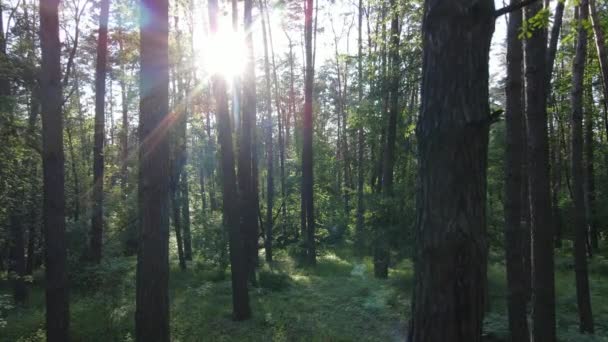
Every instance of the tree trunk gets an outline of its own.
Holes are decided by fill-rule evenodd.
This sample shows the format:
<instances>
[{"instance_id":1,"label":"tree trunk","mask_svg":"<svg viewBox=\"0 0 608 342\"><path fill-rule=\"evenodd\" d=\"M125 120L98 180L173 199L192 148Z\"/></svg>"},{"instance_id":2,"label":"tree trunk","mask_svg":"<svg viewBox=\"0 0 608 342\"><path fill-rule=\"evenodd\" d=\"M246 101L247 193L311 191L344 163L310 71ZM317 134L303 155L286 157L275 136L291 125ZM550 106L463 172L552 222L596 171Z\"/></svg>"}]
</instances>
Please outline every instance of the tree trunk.
<instances>
[{"instance_id":1,"label":"tree trunk","mask_svg":"<svg viewBox=\"0 0 608 342\"><path fill-rule=\"evenodd\" d=\"M211 79L213 94L216 104L216 115L223 181L223 219L229 235L233 307L233 320L244 320L249 318L251 314L247 284L248 269L247 256L245 252L244 234L241 230L239 222L240 218L239 211L233 147L230 117L226 92L226 82L220 75L214 74ZM210 31L212 35L217 34L218 26L218 0L208 0L208 6Z\"/></svg>"},{"instance_id":2,"label":"tree trunk","mask_svg":"<svg viewBox=\"0 0 608 342\"><path fill-rule=\"evenodd\" d=\"M365 143L364 138L363 126L360 123L357 132L357 137L358 141L357 150L357 168L358 172L357 177L357 213L355 239L355 252L361 254L363 253L365 240L364 239L364 217L365 211L363 199L364 175L363 160ZM363 55L363 39L362 35L363 15L364 10L363 5L363 0L359 0L358 9L358 58L357 62L358 72L358 103L361 104L363 97L363 65L362 61Z\"/></svg>"},{"instance_id":3,"label":"tree trunk","mask_svg":"<svg viewBox=\"0 0 608 342\"><path fill-rule=\"evenodd\" d=\"M264 244L265 244L265 257L267 262L272 262L273 216L274 194L274 153L272 135L272 107L271 92L270 69L270 65L268 49L268 44L266 24L266 20L264 4L260 4L260 10L262 13L262 29L264 49L264 65L266 88L266 97L265 99L267 112L266 123L266 140L267 172L267 195L266 218L266 224ZM276 107L280 117L280 109L277 95Z\"/></svg>"},{"instance_id":4,"label":"tree trunk","mask_svg":"<svg viewBox=\"0 0 608 342\"><path fill-rule=\"evenodd\" d=\"M182 235L182 215L181 211L182 205L180 196L179 185L179 174L177 175L174 174L171 181L171 204L173 215L173 225L175 233L177 246L178 254L179 265L181 270L186 270L186 264L184 255L184 251Z\"/></svg>"},{"instance_id":5,"label":"tree trunk","mask_svg":"<svg viewBox=\"0 0 608 342\"><path fill-rule=\"evenodd\" d=\"M387 66L388 71L387 80L388 86L386 90L388 94L388 119L386 145L384 149L381 188L384 199L383 199L386 209L385 213L387 216L384 220L382 227L375 228L374 273L376 277L384 279L388 277L388 270L390 259L389 229L395 222L393 208L393 177L397 119L399 112L399 98L400 64L399 48L400 38L399 15L398 8L395 0L391 0L390 5L391 25L388 52L390 60L390 66Z\"/></svg>"},{"instance_id":6,"label":"tree trunk","mask_svg":"<svg viewBox=\"0 0 608 342\"><path fill-rule=\"evenodd\" d=\"M183 169L182 173L180 186L182 207L181 206L183 221L183 234L184 256L185 260L192 261L192 241L191 237L190 204L189 193L188 176L187 171Z\"/></svg>"},{"instance_id":7,"label":"tree trunk","mask_svg":"<svg viewBox=\"0 0 608 342\"><path fill-rule=\"evenodd\" d=\"M242 124L239 131L238 180L240 195L241 230L244 234L247 259L247 270L249 279L254 283L256 278L255 270L257 262L258 249L257 242L259 229L258 224L257 187L257 172L253 172L256 167L254 160L253 147L255 143L254 136L254 131L256 120L256 90L252 34L250 30L252 23L251 13L252 9L252 0L245 0L244 15L244 28L247 33L245 40L247 51L247 61L243 77L242 88Z\"/></svg>"},{"instance_id":8,"label":"tree trunk","mask_svg":"<svg viewBox=\"0 0 608 342\"><path fill-rule=\"evenodd\" d=\"M522 201L521 190L525 179L521 165L524 163L524 149L523 100L522 94L523 84L522 76L523 56L522 42L518 37L519 30L522 23L522 10L511 12L509 17L507 41L507 81L505 89L506 93L506 129L505 174L505 201L504 205L505 225L504 229L508 294L508 310L510 341L529 341L529 333L526 308L527 304L527 271L524 264L524 254L526 250L523 245L528 240L524 237L530 233L522 223L522 207L527 205L527 201ZM516 4L519 0L512 0L510 4Z\"/></svg>"},{"instance_id":9,"label":"tree trunk","mask_svg":"<svg viewBox=\"0 0 608 342\"><path fill-rule=\"evenodd\" d=\"M140 63L141 67L140 124L139 130L141 143L139 161L139 237L136 290L135 335L137 342L150 341L170 341L168 284L169 276L168 248L169 234L169 206L171 167L170 158L169 126L166 119L169 113L169 104L168 11L169 7L168 0L142 0L142 6L148 9L146 16L140 19Z\"/></svg>"},{"instance_id":10,"label":"tree trunk","mask_svg":"<svg viewBox=\"0 0 608 342\"><path fill-rule=\"evenodd\" d=\"M92 262L98 265L101 260L102 252L103 228L103 194L104 172L104 148L105 126L105 97L108 39L108 30L109 0L102 0L101 3L99 29L97 45L97 53L95 83L95 115L94 138L93 167L92 220L89 251L89 257Z\"/></svg>"},{"instance_id":11,"label":"tree trunk","mask_svg":"<svg viewBox=\"0 0 608 342\"><path fill-rule=\"evenodd\" d=\"M587 82L586 101L587 105L585 110L584 125L585 132L584 135L584 179L585 205L586 221L588 228L589 242L594 252L598 250L598 224L596 206L596 191L595 182L594 159L594 118L594 106L591 82ZM589 251L589 256L593 252Z\"/></svg>"},{"instance_id":12,"label":"tree trunk","mask_svg":"<svg viewBox=\"0 0 608 342\"><path fill-rule=\"evenodd\" d=\"M589 0L590 15L595 38L597 53L600 64L601 71L603 83L603 97L604 105L608 107L608 51L606 47L605 42L604 34L602 30L601 22L597 10L595 0ZM608 124L606 127L606 131L608 134Z\"/></svg>"},{"instance_id":13,"label":"tree trunk","mask_svg":"<svg viewBox=\"0 0 608 342\"><path fill-rule=\"evenodd\" d=\"M420 117L417 128L420 187L417 197L417 212L415 276L416 281L413 301L411 331L412 341L481 341L485 303L486 273L488 247L486 239L486 178L489 125L488 81L489 77L488 64L490 43L494 27L494 1L477 1L473 7L469 1L427 0L425 4L423 31L423 60Z\"/></svg>"},{"instance_id":14,"label":"tree trunk","mask_svg":"<svg viewBox=\"0 0 608 342\"><path fill-rule=\"evenodd\" d=\"M591 307L586 252L587 224L585 214L585 202L583 156L583 90L586 54L587 54L587 32L583 25L584 21L588 20L588 0L581 0L579 8L579 17L576 23L578 32L575 56L572 69L573 83L571 94L571 104L572 108L571 123L572 134L571 139L571 157L572 179L575 227L574 253L575 257L576 290L579 318L579 328L581 333L593 333L594 328Z\"/></svg>"},{"instance_id":15,"label":"tree trunk","mask_svg":"<svg viewBox=\"0 0 608 342\"><path fill-rule=\"evenodd\" d=\"M313 152L312 148L313 142L313 96L314 74L313 45L312 47L313 27L313 0L306 0L305 5L305 53L306 57L305 76L305 101L303 115L303 141L302 164L302 171L303 185L302 194L305 210L305 221L306 243L306 262L310 265L316 265L316 252L315 231L313 193Z\"/></svg>"},{"instance_id":16,"label":"tree trunk","mask_svg":"<svg viewBox=\"0 0 608 342\"><path fill-rule=\"evenodd\" d=\"M46 327L46 338L48 342L61 342L69 340L69 317L68 284L66 265L67 259L65 228L64 160L63 143L62 87L61 78L61 64L60 60L61 48L59 39L58 0L41 0L40 9L40 37L42 57L40 77L40 89L42 109L43 148L43 219L45 250Z\"/></svg>"},{"instance_id":17,"label":"tree trunk","mask_svg":"<svg viewBox=\"0 0 608 342\"><path fill-rule=\"evenodd\" d=\"M532 307L533 325L532 334L535 341L555 341L555 301L553 245L554 235L551 206L548 138L547 125L546 96L547 92L546 85L547 76L546 57L547 36L546 29L540 28L533 31L531 37L525 40L526 90L528 161L530 208L533 246L532 269L533 298ZM542 10L543 6L541 2L536 2L526 7L526 20L532 17Z\"/></svg>"}]
</instances>

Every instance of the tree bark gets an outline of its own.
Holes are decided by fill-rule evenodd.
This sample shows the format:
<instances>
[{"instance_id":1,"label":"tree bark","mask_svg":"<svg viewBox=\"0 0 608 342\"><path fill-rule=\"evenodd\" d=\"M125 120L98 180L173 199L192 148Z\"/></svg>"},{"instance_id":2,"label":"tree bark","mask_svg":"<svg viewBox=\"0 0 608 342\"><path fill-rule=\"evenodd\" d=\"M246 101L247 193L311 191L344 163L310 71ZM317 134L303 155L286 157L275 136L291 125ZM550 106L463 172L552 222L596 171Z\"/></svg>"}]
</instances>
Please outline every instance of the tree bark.
<instances>
[{"instance_id":1,"label":"tree bark","mask_svg":"<svg viewBox=\"0 0 608 342\"><path fill-rule=\"evenodd\" d=\"M587 105L585 110L584 119L584 178L585 206L586 219L588 230L589 242L592 250L597 251L599 247L598 236L598 225L596 205L596 194L594 156L595 145L594 136L594 103L591 82L587 82L587 88L585 96ZM588 251L591 256L592 251Z\"/></svg>"},{"instance_id":2,"label":"tree bark","mask_svg":"<svg viewBox=\"0 0 608 342\"><path fill-rule=\"evenodd\" d=\"M233 319L238 321L248 319L251 315L247 282L248 271L247 255L245 251L244 235L240 227L240 219L237 190L237 180L235 171L234 154L230 116L226 92L226 82L220 75L214 74L211 79L213 94L215 99L218 136L220 147L220 155L223 178L222 184L223 188L223 221L228 231L231 268L231 275L233 306ZM217 34L218 26L218 0L208 0L209 23L211 34Z\"/></svg>"},{"instance_id":3,"label":"tree bark","mask_svg":"<svg viewBox=\"0 0 608 342\"><path fill-rule=\"evenodd\" d=\"M260 0L260 10L262 13L262 29L264 49L264 65L266 89L266 95L265 99L267 112L266 123L266 145L267 167L267 189L266 224L264 244L265 250L265 257L267 262L272 262L273 216L274 194L274 153L272 135L272 107L271 92L270 69L270 65L268 49L268 44L266 24L265 7ZM280 117L280 109L277 95L277 111Z\"/></svg>"},{"instance_id":4,"label":"tree bark","mask_svg":"<svg viewBox=\"0 0 608 342\"><path fill-rule=\"evenodd\" d=\"M169 112L168 12L169 8L168 0L141 0L147 14L140 19L140 63L141 67L140 92L140 125L139 129L141 146L139 160L139 236L136 286L135 341L170 341L168 284L169 276L168 248L169 234L169 206L171 167L170 160L169 127L167 119Z\"/></svg>"},{"instance_id":5,"label":"tree bark","mask_svg":"<svg viewBox=\"0 0 608 342\"><path fill-rule=\"evenodd\" d=\"M258 247L258 236L259 228L258 224L257 179L257 165L254 161L253 149L255 144L254 131L256 120L256 103L255 64L251 29L252 23L252 0L245 0L244 7L244 29L247 33L245 39L247 54L242 86L242 111L241 126L239 132L238 179L240 195L241 230L244 234L247 260L247 270L249 279L254 283L256 278L255 269L257 265Z\"/></svg>"},{"instance_id":6,"label":"tree bark","mask_svg":"<svg viewBox=\"0 0 608 342\"><path fill-rule=\"evenodd\" d=\"M40 38L42 57L40 77L40 90L42 109L43 149L43 221L45 248L46 338L48 342L61 342L69 340L69 317L68 284L66 265L67 259L65 228L64 160L63 143L62 87L61 76L61 64L60 60L61 48L59 39L58 0L40 0Z\"/></svg>"},{"instance_id":7,"label":"tree bark","mask_svg":"<svg viewBox=\"0 0 608 342\"><path fill-rule=\"evenodd\" d=\"M99 34L98 32L95 84L95 115L94 138L93 167L92 220L89 251L89 257L92 262L98 265L101 260L102 254L103 226L103 210L104 156L105 118L105 98L108 40L108 30L109 0L102 0L100 5Z\"/></svg>"},{"instance_id":8,"label":"tree bark","mask_svg":"<svg viewBox=\"0 0 608 342\"><path fill-rule=\"evenodd\" d=\"M522 72L523 68L523 55L522 42L518 37L519 30L522 23L522 10L516 10L509 15L507 39L507 59L506 108L505 195L504 209L505 221L505 231L504 229L508 294L508 310L510 341L527 341L529 337L526 306L527 306L527 271L524 264L525 243L528 240L524 237L530 233L522 223L522 207L527 205L528 201L522 201L521 190L525 179L521 165L525 162L523 151L525 147L524 140L523 110L524 110L522 93L523 87ZM511 4L519 2L515 0Z\"/></svg>"},{"instance_id":9,"label":"tree bark","mask_svg":"<svg viewBox=\"0 0 608 342\"><path fill-rule=\"evenodd\" d=\"M554 230L552 218L550 189L549 156L547 127L546 96L547 92L546 85L547 76L546 57L547 36L545 28L539 28L532 31L532 36L525 41L526 88L527 128L529 188L533 249L532 266L532 288L533 323L532 334L535 341L555 341L555 301L553 244ZM544 7L540 1L528 6L525 11L527 20L537 14Z\"/></svg>"},{"instance_id":10,"label":"tree bark","mask_svg":"<svg viewBox=\"0 0 608 342\"><path fill-rule=\"evenodd\" d=\"M305 100L302 123L303 127L302 177L303 181L302 198L305 210L304 220L305 224L303 230L306 234L306 261L308 265L316 265L316 251L313 192L313 152L312 148L313 142L313 96L314 74L314 65L312 39L313 35L313 0L306 0L305 5L305 57L306 62L305 69Z\"/></svg>"},{"instance_id":11,"label":"tree bark","mask_svg":"<svg viewBox=\"0 0 608 342\"><path fill-rule=\"evenodd\" d=\"M489 125L488 81L489 77L488 64L490 43L494 27L494 1L477 1L473 7L469 1L426 0L424 7L423 40L423 60L420 117L417 128L420 186L417 197L415 284L410 335L413 341L481 341L485 302L487 254L486 223L486 178Z\"/></svg>"},{"instance_id":12,"label":"tree bark","mask_svg":"<svg viewBox=\"0 0 608 342\"><path fill-rule=\"evenodd\" d=\"M361 254L362 254L364 249L364 217L365 211L363 199L364 177L364 169L363 160L365 143L364 138L363 125L359 124L357 131L357 137L358 141L357 150L357 168L358 172L357 177L357 212L355 238L355 252ZM363 15L364 11L363 4L363 0L359 0L358 9L358 58L357 62L358 74L358 102L360 106L363 99L363 38L362 34L363 24Z\"/></svg>"},{"instance_id":13,"label":"tree bark","mask_svg":"<svg viewBox=\"0 0 608 342\"><path fill-rule=\"evenodd\" d=\"M572 179L575 226L574 256L575 260L576 288L579 319L579 328L582 333L593 333L594 328L591 309L586 247L587 225L585 211L584 172L583 163L583 92L585 65L587 50L587 32L583 25L584 21L588 20L589 13L588 8L588 0L581 0L579 8L579 17L576 23L578 33L577 38L576 51L572 69L573 85L571 92L571 104L572 108L571 121L572 134L571 139L571 157Z\"/></svg>"}]
</instances>

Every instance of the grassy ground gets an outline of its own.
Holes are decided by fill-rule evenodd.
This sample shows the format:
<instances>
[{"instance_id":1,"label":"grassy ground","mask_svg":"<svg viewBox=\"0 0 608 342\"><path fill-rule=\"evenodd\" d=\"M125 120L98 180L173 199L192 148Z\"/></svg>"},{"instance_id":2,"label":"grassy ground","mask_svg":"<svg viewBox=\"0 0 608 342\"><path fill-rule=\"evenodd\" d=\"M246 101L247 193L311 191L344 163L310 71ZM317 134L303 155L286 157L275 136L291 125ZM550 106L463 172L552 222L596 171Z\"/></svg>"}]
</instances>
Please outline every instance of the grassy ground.
<instances>
[{"instance_id":1,"label":"grassy ground","mask_svg":"<svg viewBox=\"0 0 608 342\"><path fill-rule=\"evenodd\" d=\"M392 268L389 281L379 281L373 278L371 262L367 259L362 260L352 257L346 248L339 248L334 252L326 252L320 257L318 266L313 269L298 268L286 253L279 251L272 269L265 264L260 272L260 287L251 290L251 301L254 318L246 322L233 322L230 318L230 282L204 264L195 261L185 273L176 268L172 270L170 287L171 303L171 335L173 341L404 341L412 286L412 268L410 262L404 261ZM132 341L134 302L134 260L122 258L110 261L98 272L83 272L87 277L75 279L82 286L71 294L71 335L74 341ZM598 255L591 263L591 283L593 307L598 334L594 337L577 335L576 297L571 257L558 255L556 276L558 313L558 334L561 341L608 341L608 260ZM0 341L44 341L43 292L39 282L32 286L30 302L23 308L11 308L8 288L6 282L0 284ZM504 340L507 332L505 301L506 292L504 267L500 255L493 254L488 275L491 301L485 329L489 341ZM96 282L102 284L96 292L90 290Z\"/></svg>"}]
</instances>

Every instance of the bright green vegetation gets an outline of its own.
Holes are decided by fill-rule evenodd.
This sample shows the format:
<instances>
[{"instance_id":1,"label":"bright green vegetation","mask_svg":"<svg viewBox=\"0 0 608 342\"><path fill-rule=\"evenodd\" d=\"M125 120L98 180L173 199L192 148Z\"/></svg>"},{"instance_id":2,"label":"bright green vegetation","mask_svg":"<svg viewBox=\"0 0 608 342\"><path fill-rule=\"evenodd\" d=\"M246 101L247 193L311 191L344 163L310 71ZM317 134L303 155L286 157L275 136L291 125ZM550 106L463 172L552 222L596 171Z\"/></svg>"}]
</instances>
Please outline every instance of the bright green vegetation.
<instances>
[{"instance_id":1,"label":"bright green vegetation","mask_svg":"<svg viewBox=\"0 0 608 342\"><path fill-rule=\"evenodd\" d=\"M211 266L199 260L193 262L188 270L183 272L178 269L176 259L172 264L170 293L171 299L171 332L173 341L405 341L413 274L412 263L405 259L393 268L387 281L374 279L370 258L359 259L352 256L350 246L337 246L323 251L316 269L300 268L287 252L279 250L273 268L263 263L259 273L259 287L250 290L254 319L244 322L232 322L231 317L231 291L229 277L224 277ZM74 341L131 341L133 328L135 258L115 258L104 262L101 267L85 271L79 277L71 298L71 335ZM567 252L559 252L556 262L557 308L558 335L562 341L608 341L608 257L599 255L590 260L590 278L593 308L596 319L596 335L592 337L579 335L572 256ZM9 288L1 288L0 341L44 341L44 296L40 281L42 274L36 274L29 304L23 308L7 308L11 300ZM486 316L486 335L488 341L505 341L508 331L506 312L506 288L503 255L491 252L491 265L488 271L490 311Z\"/></svg>"}]
</instances>

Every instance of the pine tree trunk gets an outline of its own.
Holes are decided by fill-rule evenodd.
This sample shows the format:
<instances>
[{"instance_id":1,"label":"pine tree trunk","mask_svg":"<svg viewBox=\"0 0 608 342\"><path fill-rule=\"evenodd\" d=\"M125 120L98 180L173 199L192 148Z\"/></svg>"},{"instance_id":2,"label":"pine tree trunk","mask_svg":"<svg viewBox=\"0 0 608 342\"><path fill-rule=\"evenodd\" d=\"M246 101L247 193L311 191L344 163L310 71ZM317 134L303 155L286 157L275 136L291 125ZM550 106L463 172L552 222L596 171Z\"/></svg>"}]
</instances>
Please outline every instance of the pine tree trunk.
<instances>
[{"instance_id":1,"label":"pine tree trunk","mask_svg":"<svg viewBox=\"0 0 608 342\"><path fill-rule=\"evenodd\" d=\"M552 223L552 217L550 187L549 153L547 125L546 96L547 92L546 85L547 76L546 57L547 36L546 29L540 28L533 31L531 37L525 40L526 90L528 162L530 207L532 234L532 278L533 290L532 313L533 321L532 334L535 341L555 341L555 299L553 246L554 240L554 227ZM526 7L526 20L537 14L543 7L542 2L536 2Z\"/></svg>"},{"instance_id":2,"label":"pine tree trunk","mask_svg":"<svg viewBox=\"0 0 608 342\"><path fill-rule=\"evenodd\" d=\"M46 319L46 341L51 342L61 342L69 340L69 317L68 284L66 265L67 259L65 228L65 210L63 132L61 67L60 57L61 47L59 39L58 0L41 0L40 9L40 38L42 57L40 76L40 97L42 106L43 178L43 216L45 259Z\"/></svg>"},{"instance_id":3,"label":"pine tree trunk","mask_svg":"<svg viewBox=\"0 0 608 342\"><path fill-rule=\"evenodd\" d=\"M594 103L591 82L587 82L587 88L585 96L587 105L585 110L584 121L584 178L585 206L586 220L588 228L589 242L592 250L597 251L599 246L598 237L598 226L596 206L596 197L594 157L594 121L593 117L594 113ZM588 251L590 256L593 251Z\"/></svg>"},{"instance_id":4,"label":"pine tree trunk","mask_svg":"<svg viewBox=\"0 0 608 342\"><path fill-rule=\"evenodd\" d=\"M571 95L571 104L572 108L571 123L572 134L571 139L571 157L572 179L575 227L574 255L575 259L576 288L579 319L579 328L582 333L593 333L594 329L591 309L586 247L587 227L585 212L585 201L583 155L583 90L586 54L587 54L587 32L583 25L584 21L588 20L588 0L581 0L579 8L579 17L577 21L577 38L576 51L572 69L573 77Z\"/></svg>"},{"instance_id":5,"label":"pine tree trunk","mask_svg":"<svg viewBox=\"0 0 608 342\"><path fill-rule=\"evenodd\" d=\"M589 0L590 15L595 38L597 53L600 65L601 72L602 76L603 86L603 97L604 105L608 107L608 51L605 44L605 39L604 34L598 12L597 11L595 0ZM608 134L608 125L606 125L606 131Z\"/></svg>"},{"instance_id":6,"label":"pine tree trunk","mask_svg":"<svg viewBox=\"0 0 608 342\"><path fill-rule=\"evenodd\" d=\"M522 73L523 61L522 41L517 37L522 23L522 10L511 12L509 17L507 41L507 61L506 110L505 193L504 213L505 217L505 243L508 297L508 310L510 341L525 341L529 339L529 332L527 318L527 271L524 264L524 254L527 250L524 246L527 240L525 236L530 233L522 223L522 207L526 205L528 201L522 201L521 191L523 184L526 180L521 165L525 162L523 152L524 148L523 101L522 93L523 87ZM510 4L516 4L518 0L513 0Z\"/></svg>"},{"instance_id":7,"label":"pine tree trunk","mask_svg":"<svg viewBox=\"0 0 608 342\"><path fill-rule=\"evenodd\" d=\"M211 79L213 94L216 104L216 116L218 137L220 148L221 169L223 177L223 221L228 231L230 255L233 308L233 319L238 321L248 319L251 315L247 283L248 269L247 255L245 249L245 236L240 227L240 219L237 190L237 180L235 171L234 154L229 110L226 91L226 83L222 76L215 74ZM217 34L218 26L218 0L208 0L209 23L211 34Z\"/></svg>"},{"instance_id":8,"label":"pine tree trunk","mask_svg":"<svg viewBox=\"0 0 608 342\"><path fill-rule=\"evenodd\" d=\"M93 187L92 210L92 220L89 251L89 257L92 262L98 265L101 260L102 252L103 228L103 199L104 167L104 149L105 127L105 97L108 39L108 30L109 0L101 0L100 17L97 46L96 74L95 75L95 113L93 167Z\"/></svg>"},{"instance_id":9,"label":"pine tree trunk","mask_svg":"<svg viewBox=\"0 0 608 342\"><path fill-rule=\"evenodd\" d=\"M364 252L364 217L365 211L363 199L364 175L363 160L365 143L364 138L364 134L362 125L359 125L357 132L358 145L357 146L357 168L358 172L357 177L357 213L355 239L355 252L361 254ZM364 10L363 5L363 0L359 0L358 9L358 58L357 62L358 70L358 101L360 105L363 99L363 65L362 61L363 57L363 39L362 35L363 15Z\"/></svg>"},{"instance_id":10,"label":"pine tree trunk","mask_svg":"<svg viewBox=\"0 0 608 342\"><path fill-rule=\"evenodd\" d=\"M168 11L169 5L167 0L142 0L142 6L148 9L146 16L141 18L140 25L141 34L140 49L141 80L140 117L139 133L141 145L139 159L139 234L136 288L135 336L137 342L150 341L170 341L168 284L169 276L169 211L171 167L170 162L170 145L166 118L169 113Z\"/></svg>"},{"instance_id":11,"label":"pine tree trunk","mask_svg":"<svg viewBox=\"0 0 608 342\"><path fill-rule=\"evenodd\" d=\"M313 152L312 148L313 142L313 96L314 74L314 65L312 40L313 36L313 0L306 0L305 5L305 59L306 63L305 68L305 101L302 121L303 135L302 170L303 186L302 192L303 206L305 209L304 219L305 223L306 243L306 261L308 265L316 265L316 250L313 193Z\"/></svg>"},{"instance_id":12,"label":"pine tree trunk","mask_svg":"<svg viewBox=\"0 0 608 342\"><path fill-rule=\"evenodd\" d=\"M490 44L494 26L494 1L477 1L473 7L469 1L442 0L438 1L426 0L424 8L423 41L423 59L420 118L417 129L420 186L417 198L417 211L415 277L416 281L413 301L411 331L412 341L455 341L470 342L481 341L485 302L486 275L488 247L486 235L486 178L489 125L488 81L489 77L488 65Z\"/></svg>"},{"instance_id":13,"label":"pine tree trunk","mask_svg":"<svg viewBox=\"0 0 608 342\"><path fill-rule=\"evenodd\" d=\"M266 89L265 105L267 110L266 125L266 143L267 171L267 195L266 218L265 237L264 241L265 247L265 257L267 262L272 262L273 216L274 194L274 154L272 134L272 107L271 92L270 69L270 65L268 49L268 43L265 10L263 3L260 7L262 14L262 29L264 49L264 66ZM277 101L277 112L280 113L279 103Z\"/></svg>"}]
</instances>

